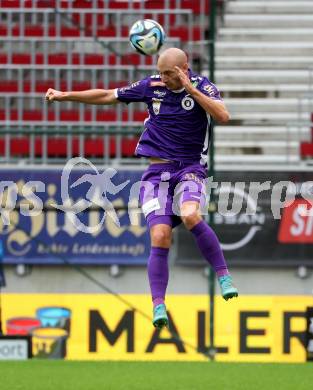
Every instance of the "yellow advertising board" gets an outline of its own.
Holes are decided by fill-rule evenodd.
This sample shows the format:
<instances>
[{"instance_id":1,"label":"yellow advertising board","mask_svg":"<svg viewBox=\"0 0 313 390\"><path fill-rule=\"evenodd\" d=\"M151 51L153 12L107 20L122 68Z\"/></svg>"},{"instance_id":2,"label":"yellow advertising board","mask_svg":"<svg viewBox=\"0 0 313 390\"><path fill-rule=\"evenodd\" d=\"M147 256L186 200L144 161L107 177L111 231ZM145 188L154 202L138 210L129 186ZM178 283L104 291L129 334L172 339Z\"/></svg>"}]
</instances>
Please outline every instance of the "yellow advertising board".
<instances>
[{"instance_id":1,"label":"yellow advertising board","mask_svg":"<svg viewBox=\"0 0 313 390\"><path fill-rule=\"evenodd\" d=\"M209 325L208 316L208 297L204 295L168 295L167 301L172 333L165 328L160 332L151 325L151 303L149 295L122 295L119 300L116 296L102 294L3 294L3 318L6 334L33 334L33 351L35 356L83 360L99 359L104 360L186 360L203 361L208 358L202 353L208 344ZM306 321L305 316L306 306L313 306L313 298L309 296L242 296L227 302L217 296L216 300L215 342L218 349L216 361L301 362L305 361L305 339Z\"/></svg>"}]
</instances>

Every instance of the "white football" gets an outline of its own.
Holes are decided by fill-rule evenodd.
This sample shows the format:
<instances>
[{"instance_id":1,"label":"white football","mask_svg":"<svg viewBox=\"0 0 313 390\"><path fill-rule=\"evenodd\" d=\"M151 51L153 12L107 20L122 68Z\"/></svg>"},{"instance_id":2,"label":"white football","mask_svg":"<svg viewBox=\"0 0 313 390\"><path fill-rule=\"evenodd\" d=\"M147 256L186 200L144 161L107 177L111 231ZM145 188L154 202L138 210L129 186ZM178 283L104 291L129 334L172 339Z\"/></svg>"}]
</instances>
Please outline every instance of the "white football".
<instances>
[{"instance_id":1,"label":"white football","mask_svg":"<svg viewBox=\"0 0 313 390\"><path fill-rule=\"evenodd\" d=\"M159 51L165 40L165 33L162 26L154 20L148 19L139 20L133 24L129 32L129 38L131 46L139 53L145 55L151 55L155 54Z\"/></svg>"}]
</instances>

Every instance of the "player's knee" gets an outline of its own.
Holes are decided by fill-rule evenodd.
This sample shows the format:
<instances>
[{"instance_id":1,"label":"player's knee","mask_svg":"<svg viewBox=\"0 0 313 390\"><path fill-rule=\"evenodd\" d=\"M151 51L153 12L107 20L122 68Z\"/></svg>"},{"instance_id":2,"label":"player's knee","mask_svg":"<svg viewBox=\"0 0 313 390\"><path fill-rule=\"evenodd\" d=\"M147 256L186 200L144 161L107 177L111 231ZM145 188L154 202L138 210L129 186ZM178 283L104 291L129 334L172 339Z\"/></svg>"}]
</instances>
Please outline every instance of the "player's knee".
<instances>
[{"instance_id":1,"label":"player's knee","mask_svg":"<svg viewBox=\"0 0 313 390\"><path fill-rule=\"evenodd\" d=\"M150 232L151 236L151 242L152 246L157 247L169 248L171 244L171 229L169 226L163 227L156 226L152 227Z\"/></svg>"},{"instance_id":2,"label":"player's knee","mask_svg":"<svg viewBox=\"0 0 313 390\"><path fill-rule=\"evenodd\" d=\"M181 218L184 224L189 230L191 229L202 220L202 219L198 211L199 210L194 210L189 213L181 216Z\"/></svg>"}]
</instances>

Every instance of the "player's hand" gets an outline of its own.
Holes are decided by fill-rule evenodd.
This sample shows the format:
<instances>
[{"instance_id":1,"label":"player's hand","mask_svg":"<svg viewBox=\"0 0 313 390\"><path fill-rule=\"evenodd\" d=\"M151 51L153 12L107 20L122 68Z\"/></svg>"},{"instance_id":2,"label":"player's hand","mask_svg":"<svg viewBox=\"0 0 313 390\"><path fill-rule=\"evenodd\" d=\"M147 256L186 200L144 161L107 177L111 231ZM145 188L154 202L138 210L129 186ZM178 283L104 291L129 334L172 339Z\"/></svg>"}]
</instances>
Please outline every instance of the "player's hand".
<instances>
[{"instance_id":1,"label":"player's hand","mask_svg":"<svg viewBox=\"0 0 313 390\"><path fill-rule=\"evenodd\" d=\"M59 101L65 100L65 93L61 91L56 90L51 88L49 88L45 96L45 98L48 102Z\"/></svg>"},{"instance_id":2,"label":"player's hand","mask_svg":"<svg viewBox=\"0 0 313 390\"><path fill-rule=\"evenodd\" d=\"M183 86L188 93L191 93L194 88L187 74L185 74L182 70L182 69L177 66L174 67L176 73L180 80Z\"/></svg>"}]
</instances>

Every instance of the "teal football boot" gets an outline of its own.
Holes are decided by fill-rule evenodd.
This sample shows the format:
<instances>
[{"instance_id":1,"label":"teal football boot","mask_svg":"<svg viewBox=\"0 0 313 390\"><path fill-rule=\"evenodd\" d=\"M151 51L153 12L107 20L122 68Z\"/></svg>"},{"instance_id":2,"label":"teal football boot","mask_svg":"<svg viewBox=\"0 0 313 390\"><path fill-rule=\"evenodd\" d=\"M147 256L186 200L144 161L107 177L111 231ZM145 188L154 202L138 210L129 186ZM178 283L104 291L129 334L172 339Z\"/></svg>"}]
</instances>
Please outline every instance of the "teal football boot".
<instances>
[{"instance_id":1,"label":"teal football boot","mask_svg":"<svg viewBox=\"0 0 313 390\"><path fill-rule=\"evenodd\" d=\"M160 329L164 327L168 326L168 317L166 312L166 308L165 304L160 304L156 306L155 306L153 310L153 324L155 327Z\"/></svg>"},{"instance_id":2,"label":"teal football boot","mask_svg":"<svg viewBox=\"0 0 313 390\"><path fill-rule=\"evenodd\" d=\"M218 278L218 280L220 285L222 296L226 301L234 297L238 297L238 292L237 288L233 285L232 279L230 275L225 275Z\"/></svg>"}]
</instances>

